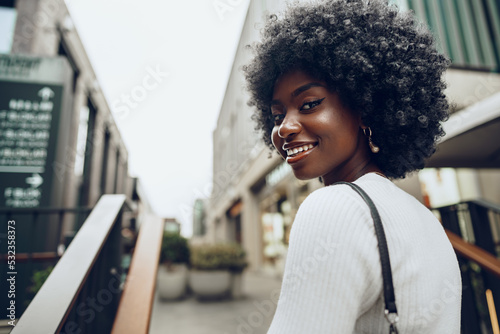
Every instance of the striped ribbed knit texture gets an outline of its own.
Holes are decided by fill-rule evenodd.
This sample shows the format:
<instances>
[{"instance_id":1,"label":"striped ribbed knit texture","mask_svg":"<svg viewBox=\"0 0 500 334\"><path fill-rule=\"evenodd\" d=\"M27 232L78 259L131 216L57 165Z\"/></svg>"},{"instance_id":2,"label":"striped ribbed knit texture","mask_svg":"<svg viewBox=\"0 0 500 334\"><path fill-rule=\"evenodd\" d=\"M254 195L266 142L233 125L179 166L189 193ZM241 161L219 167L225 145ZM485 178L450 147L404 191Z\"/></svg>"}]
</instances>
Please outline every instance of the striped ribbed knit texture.
<instances>
[{"instance_id":1,"label":"striped ribbed knit texture","mask_svg":"<svg viewBox=\"0 0 500 334\"><path fill-rule=\"evenodd\" d=\"M389 326L384 316L384 307L380 261L373 223L368 206L356 192L346 185L334 185L317 190L310 194L300 207L292 228L282 288L277 310L268 334L304 334L337 333L342 334L389 333ZM362 187L373 200L380 214L387 238L399 317L398 329L400 334L424 333L429 334L460 334L461 278L457 259L440 223L421 203L386 179L374 173L368 173L354 182Z\"/></svg>"}]
</instances>

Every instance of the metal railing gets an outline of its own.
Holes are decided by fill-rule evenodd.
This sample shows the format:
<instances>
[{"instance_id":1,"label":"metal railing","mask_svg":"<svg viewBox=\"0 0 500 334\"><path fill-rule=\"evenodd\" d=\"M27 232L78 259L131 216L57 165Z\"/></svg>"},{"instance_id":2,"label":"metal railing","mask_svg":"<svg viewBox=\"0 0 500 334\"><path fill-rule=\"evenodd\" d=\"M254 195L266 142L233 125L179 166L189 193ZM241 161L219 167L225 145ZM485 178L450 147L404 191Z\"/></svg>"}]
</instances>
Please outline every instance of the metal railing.
<instances>
[{"instance_id":1,"label":"metal railing","mask_svg":"<svg viewBox=\"0 0 500 334\"><path fill-rule=\"evenodd\" d=\"M456 253L468 259L477 263L481 267L498 277L500 280L500 260L495 257L482 249L467 242L457 235L447 230L445 230L448 237Z\"/></svg>"},{"instance_id":2,"label":"metal railing","mask_svg":"<svg viewBox=\"0 0 500 334\"><path fill-rule=\"evenodd\" d=\"M433 210L440 218L457 255L462 274L462 334L483 334L498 333L499 326L497 312L500 308L500 264L498 251L500 243L500 206L484 201L476 200L434 209Z\"/></svg>"},{"instance_id":3,"label":"metal railing","mask_svg":"<svg viewBox=\"0 0 500 334\"><path fill-rule=\"evenodd\" d=\"M15 221L15 267L17 272L16 287L16 313L21 315L34 294L28 290L32 284L32 280L36 273L53 266L57 263L64 248L71 240L71 236L62 230L64 226L74 234L73 230L74 222L85 220L92 209L84 207L74 208L65 208L49 207L47 208L0 208L0 222L7 225L8 221ZM0 268L2 272L9 272L8 268L7 239L7 227L0 234ZM6 300L2 299L0 303L1 307L7 307ZM5 288L6 281L1 281L0 286L4 292Z\"/></svg>"},{"instance_id":4,"label":"metal railing","mask_svg":"<svg viewBox=\"0 0 500 334\"><path fill-rule=\"evenodd\" d=\"M103 195L49 276L12 331L13 334L26 333L87 333L148 334L154 298L155 286L163 233L163 220L152 216L145 219L141 225L130 267L126 276L119 271L122 253L121 241L122 213L126 206L125 195ZM33 253L32 258L43 257L43 253Z\"/></svg>"},{"instance_id":5,"label":"metal railing","mask_svg":"<svg viewBox=\"0 0 500 334\"><path fill-rule=\"evenodd\" d=\"M111 329L121 294L122 277L119 271L121 260L121 217L125 204L126 199L125 195L103 195L55 267L52 272L21 317L11 333L15 334L26 333L109 333Z\"/></svg>"}]
</instances>

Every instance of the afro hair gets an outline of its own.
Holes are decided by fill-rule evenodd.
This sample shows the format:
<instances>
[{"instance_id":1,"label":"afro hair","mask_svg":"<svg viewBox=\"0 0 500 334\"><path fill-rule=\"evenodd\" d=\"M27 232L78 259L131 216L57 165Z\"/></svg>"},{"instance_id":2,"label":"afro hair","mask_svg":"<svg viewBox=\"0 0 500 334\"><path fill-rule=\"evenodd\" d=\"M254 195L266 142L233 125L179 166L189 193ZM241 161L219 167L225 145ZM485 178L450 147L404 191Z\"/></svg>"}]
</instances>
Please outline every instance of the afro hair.
<instances>
[{"instance_id":1,"label":"afro hair","mask_svg":"<svg viewBox=\"0 0 500 334\"><path fill-rule=\"evenodd\" d=\"M446 86L441 76L451 62L438 51L431 32L416 20L411 13L403 13L383 0L329 0L311 4L297 4L289 6L282 17L271 15L267 17L260 42L253 44L254 58L248 65L243 67L250 96L248 104L256 109L253 117L262 133L264 142L272 149L271 134L274 125L270 108L275 81L284 73L293 69L300 69L327 83L328 87L337 93L345 105L360 115L363 123L371 128L373 142L381 148L378 154L372 154L373 161L389 178L404 178L407 173L424 168L426 158L435 152L436 142L444 133L440 122L445 121L449 113L449 105L444 93Z\"/></svg>"}]
</instances>

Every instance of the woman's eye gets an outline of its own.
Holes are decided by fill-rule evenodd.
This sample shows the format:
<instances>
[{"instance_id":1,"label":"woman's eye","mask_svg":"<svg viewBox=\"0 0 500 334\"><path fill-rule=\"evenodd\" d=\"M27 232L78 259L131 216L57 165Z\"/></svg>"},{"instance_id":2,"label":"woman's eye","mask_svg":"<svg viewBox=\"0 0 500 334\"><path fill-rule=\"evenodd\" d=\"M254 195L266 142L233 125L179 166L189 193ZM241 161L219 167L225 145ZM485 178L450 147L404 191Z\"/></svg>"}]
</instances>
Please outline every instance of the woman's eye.
<instances>
[{"instance_id":1,"label":"woman's eye","mask_svg":"<svg viewBox=\"0 0 500 334\"><path fill-rule=\"evenodd\" d=\"M309 102L304 103L301 107L301 110L308 110L312 109L317 106L321 104L321 102L326 98L323 98L321 99Z\"/></svg>"},{"instance_id":2,"label":"woman's eye","mask_svg":"<svg viewBox=\"0 0 500 334\"><path fill-rule=\"evenodd\" d=\"M282 114L274 114L276 115L272 115L272 118L275 124L277 124L281 123L284 118L284 115Z\"/></svg>"}]
</instances>

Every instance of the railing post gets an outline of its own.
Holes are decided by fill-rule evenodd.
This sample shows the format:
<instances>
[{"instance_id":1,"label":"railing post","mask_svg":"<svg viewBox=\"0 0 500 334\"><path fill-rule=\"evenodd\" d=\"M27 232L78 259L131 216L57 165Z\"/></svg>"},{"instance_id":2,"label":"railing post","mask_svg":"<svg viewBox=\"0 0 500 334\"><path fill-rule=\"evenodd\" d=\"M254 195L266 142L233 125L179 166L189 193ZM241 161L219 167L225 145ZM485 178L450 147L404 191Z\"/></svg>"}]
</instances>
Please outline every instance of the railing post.
<instances>
[{"instance_id":1,"label":"railing post","mask_svg":"<svg viewBox=\"0 0 500 334\"><path fill-rule=\"evenodd\" d=\"M445 228L453 233L462 237L462 232L461 234L460 226L458 220L457 209L457 205L452 205L450 206L444 207L437 209L439 211L444 228Z\"/></svg>"},{"instance_id":2,"label":"railing post","mask_svg":"<svg viewBox=\"0 0 500 334\"><path fill-rule=\"evenodd\" d=\"M476 245L489 252L495 256L497 256L495 247L492 235L488 213L489 209L478 205L473 202L468 202L468 206L471 218L476 242L475 243Z\"/></svg>"}]
</instances>

